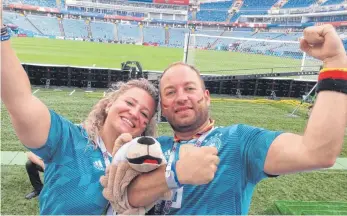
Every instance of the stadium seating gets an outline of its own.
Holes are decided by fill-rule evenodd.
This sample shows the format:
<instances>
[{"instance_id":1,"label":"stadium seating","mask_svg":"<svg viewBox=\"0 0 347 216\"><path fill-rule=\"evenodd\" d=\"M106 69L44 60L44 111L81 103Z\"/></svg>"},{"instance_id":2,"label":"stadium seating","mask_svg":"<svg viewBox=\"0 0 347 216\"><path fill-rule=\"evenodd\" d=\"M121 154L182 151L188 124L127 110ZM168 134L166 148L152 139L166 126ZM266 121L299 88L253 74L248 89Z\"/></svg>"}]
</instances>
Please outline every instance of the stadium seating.
<instances>
[{"instance_id":1,"label":"stadium seating","mask_svg":"<svg viewBox=\"0 0 347 216\"><path fill-rule=\"evenodd\" d=\"M184 37L187 32L188 34L188 29L184 28L170 28L169 31L169 37L170 35L169 42L169 46L174 47L183 47L184 45Z\"/></svg>"},{"instance_id":2,"label":"stadium seating","mask_svg":"<svg viewBox=\"0 0 347 216\"><path fill-rule=\"evenodd\" d=\"M165 32L164 28L160 27L145 27L144 29L143 27L144 41L144 42L149 43L157 43L160 45L164 45L165 43Z\"/></svg>"},{"instance_id":3,"label":"stadium seating","mask_svg":"<svg viewBox=\"0 0 347 216\"><path fill-rule=\"evenodd\" d=\"M266 1L260 0L245 0L240 10L232 16L230 22L236 22L241 15L262 15L267 14L267 11L279 0L270 0Z\"/></svg>"},{"instance_id":4,"label":"stadium seating","mask_svg":"<svg viewBox=\"0 0 347 216\"><path fill-rule=\"evenodd\" d=\"M315 0L290 0L281 8L292 8L307 7L315 3L317 1Z\"/></svg>"},{"instance_id":5,"label":"stadium seating","mask_svg":"<svg viewBox=\"0 0 347 216\"><path fill-rule=\"evenodd\" d=\"M58 18L45 15L33 15L29 14L25 16L18 13L4 11L4 22L13 24L19 26L19 33L24 33L29 35L37 35L62 36L60 27L59 27L61 21L66 38L67 37L87 38L91 36L95 40L117 40L126 43L151 43L163 46L176 47L184 47L184 35L190 31L186 28L180 28L170 27L166 29L162 26L158 27L150 26L139 27L137 22L130 22L130 24L119 23L117 24L101 21L87 21L83 19L72 19L64 18L60 21ZM242 38L249 38L269 40L296 41L302 36L302 32L294 33L261 32L255 33L253 29L245 28L236 28L232 31L226 31L222 28L218 30L212 30L207 28L194 30L198 34ZM196 16L198 21L214 21L225 22L228 16L228 10L231 6L233 1L223 1L221 2L205 3L201 4ZM248 52L260 53L264 53L272 50L276 50L276 55L281 55L286 52L297 52L290 44L294 43L267 43L263 41L241 40L242 42L239 48ZM252 15L265 14L278 0L271 0L267 1L261 0L244 0L241 10L231 17L231 22L236 22L241 15ZM214 37L197 37L196 43L197 47L201 48L218 49L218 47L228 47L232 42L231 41L240 39L225 39ZM347 15L337 15L333 16L327 16L308 18L304 22L320 22L343 21L347 20ZM285 4L285 8L306 7L316 2L314 0L290 0ZM116 11L117 14L123 16L145 16L145 14L140 12L132 12ZM51 0L43 2L43 0L24 0L34 5L40 4L53 5ZM151 14L152 19L169 19L173 14ZM282 20L273 21L274 24L287 24L293 22L297 24L298 20L288 21ZM341 0L328 0L323 5L339 4ZM128 4L143 4L141 3L131 2ZM62 6L66 3L64 1L60 1ZM192 14L189 14L190 19Z\"/></svg>"},{"instance_id":6,"label":"stadium seating","mask_svg":"<svg viewBox=\"0 0 347 216\"><path fill-rule=\"evenodd\" d=\"M228 15L228 11L229 9L232 5L233 1L218 1L220 2L216 2L202 3L200 6L200 11L197 12L197 14L196 19L199 21L207 21L222 22L226 21L226 19Z\"/></svg>"},{"instance_id":7,"label":"stadium seating","mask_svg":"<svg viewBox=\"0 0 347 216\"><path fill-rule=\"evenodd\" d=\"M345 1L346 0L329 0L327 1L320 5L323 5L321 6L330 5L339 4Z\"/></svg>"},{"instance_id":8,"label":"stadium seating","mask_svg":"<svg viewBox=\"0 0 347 216\"><path fill-rule=\"evenodd\" d=\"M56 0L5 0L4 3L15 3L31 5L43 7L56 8L58 7ZM64 0L60 0L61 4L60 6L63 7L65 6L65 2Z\"/></svg>"},{"instance_id":9,"label":"stadium seating","mask_svg":"<svg viewBox=\"0 0 347 216\"><path fill-rule=\"evenodd\" d=\"M63 19L62 21L66 37L70 37L87 38L88 36L88 34L87 25L86 25L84 20L68 19Z\"/></svg>"},{"instance_id":10,"label":"stadium seating","mask_svg":"<svg viewBox=\"0 0 347 216\"><path fill-rule=\"evenodd\" d=\"M57 7L56 2L56 0L21 0L22 3L25 4L39 6L46 7L55 8Z\"/></svg>"},{"instance_id":11,"label":"stadium seating","mask_svg":"<svg viewBox=\"0 0 347 216\"><path fill-rule=\"evenodd\" d=\"M216 9L225 11L229 9L232 5L233 1L224 1L220 2L216 2L204 3L200 4L200 9L203 10L207 9L208 10L212 9Z\"/></svg>"},{"instance_id":12,"label":"stadium seating","mask_svg":"<svg viewBox=\"0 0 347 216\"><path fill-rule=\"evenodd\" d=\"M118 40L130 43L134 43L139 42L141 41L140 34L140 30L139 26L135 25L118 24Z\"/></svg>"},{"instance_id":13,"label":"stadium seating","mask_svg":"<svg viewBox=\"0 0 347 216\"><path fill-rule=\"evenodd\" d=\"M244 0L243 4L241 8L241 10L245 9L250 10L259 10L257 11L267 10L271 8L278 0L265 0L267 1L261 0Z\"/></svg>"},{"instance_id":14,"label":"stadium seating","mask_svg":"<svg viewBox=\"0 0 347 216\"><path fill-rule=\"evenodd\" d=\"M21 31L19 32L22 33L30 33L31 35L34 34L40 34L38 30L30 23L24 15L16 13L6 12L6 10L3 14L3 20L5 24L13 24L19 27Z\"/></svg>"},{"instance_id":15,"label":"stadium seating","mask_svg":"<svg viewBox=\"0 0 347 216\"><path fill-rule=\"evenodd\" d=\"M196 17L198 21L207 21L222 22L226 21L228 14L226 11L210 10L201 10L197 13Z\"/></svg>"},{"instance_id":16,"label":"stadium seating","mask_svg":"<svg viewBox=\"0 0 347 216\"><path fill-rule=\"evenodd\" d=\"M114 24L110 23L103 22L99 21L94 21L90 23L92 34L92 35L94 39L113 40L115 39L115 30L116 26Z\"/></svg>"},{"instance_id":17,"label":"stadium seating","mask_svg":"<svg viewBox=\"0 0 347 216\"><path fill-rule=\"evenodd\" d=\"M44 35L61 36L61 33L59 27L58 19L55 17L40 16L34 15L27 15L27 18L41 31Z\"/></svg>"}]
</instances>

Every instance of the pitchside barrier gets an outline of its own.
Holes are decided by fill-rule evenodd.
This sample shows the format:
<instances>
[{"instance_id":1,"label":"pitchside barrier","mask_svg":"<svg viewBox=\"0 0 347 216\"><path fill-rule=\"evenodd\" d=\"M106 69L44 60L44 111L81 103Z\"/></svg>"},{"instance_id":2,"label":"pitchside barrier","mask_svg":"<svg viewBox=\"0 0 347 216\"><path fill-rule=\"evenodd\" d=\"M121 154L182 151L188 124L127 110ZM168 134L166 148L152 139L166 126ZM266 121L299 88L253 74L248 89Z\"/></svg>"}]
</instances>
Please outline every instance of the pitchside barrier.
<instances>
[{"instance_id":1,"label":"pitchside barrier","mask_svg":"<svg viewBox=\"0 0 347 216\"><path fill-rule=\"evenodd\" d=\"M25 64L24 62L23 66L29 77L31 84L37 86L43 86L44 88L57 87L79 88L88 90L99 89L107 89L113 83L120 81L126 81L130 79L143 78L150 80L157 85L161 74L159 71L138 71L131 68L129 70L88 67L79 67L52 65L32 64ZM258 74L253 75L218 76L203 75L207 88L211 94L220 94L239 97L248 96L257 96L274 98L279 97L301 98L313 89L317 81L307 80L300 80L288 78L278 77L274 74L265 74L263 77Z\"/></svg>"}]
</instances>

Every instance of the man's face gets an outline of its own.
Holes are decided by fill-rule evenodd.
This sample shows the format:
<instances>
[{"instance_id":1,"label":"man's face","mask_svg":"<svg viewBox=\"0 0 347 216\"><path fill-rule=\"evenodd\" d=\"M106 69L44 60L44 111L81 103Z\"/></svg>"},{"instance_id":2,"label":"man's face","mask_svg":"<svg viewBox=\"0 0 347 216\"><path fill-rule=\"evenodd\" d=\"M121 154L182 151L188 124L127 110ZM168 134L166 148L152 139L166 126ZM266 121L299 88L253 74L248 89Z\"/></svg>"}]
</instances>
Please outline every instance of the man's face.
<instances>
[{"instance_id":1,"label":"man's face","mask_svg":"<svg viewBox=\"0 0 347 216\"><path fill-rule=\"evenodd\" d=\"M162 109L162 114L168 121L174 130L178 132L187 132L198 128L207 121L209 117L208 110L210 103L210 96L208 90L204 90L201 81L196 72L187 66L181 65L176 65L167 70L160 82L161 105Z\"/></svg>"}]
</instances>

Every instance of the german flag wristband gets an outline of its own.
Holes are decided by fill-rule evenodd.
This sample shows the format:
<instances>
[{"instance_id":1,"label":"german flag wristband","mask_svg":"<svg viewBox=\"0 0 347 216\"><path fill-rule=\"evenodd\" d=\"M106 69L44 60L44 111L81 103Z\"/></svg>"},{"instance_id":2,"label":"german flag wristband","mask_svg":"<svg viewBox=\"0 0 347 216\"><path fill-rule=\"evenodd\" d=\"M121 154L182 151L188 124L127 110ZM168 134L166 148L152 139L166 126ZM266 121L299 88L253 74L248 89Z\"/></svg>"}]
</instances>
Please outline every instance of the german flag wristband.
<instances>
[{"instance_id":1,"label":"german flag wristband","mask_svg":"<svg viewBox=\"0 0 347 216\"><path fill-rule=\"evenodd\" d=\"M2 26L1 28L1 32L0 39L1 42L6 41L10 39L10 35L6 26Z\"/></svg>"},{"instance_id":2,"label":"german flag wristband","mask_svg":"<svg viewBox=\"0 0 347 216\"><path fill-rule=\"evenodd\" d=\"M347 68L327 68L321 70L318 78L317 93L321 91L334 91L343 93L347 94Z\"/></svg>"}]
</instances>

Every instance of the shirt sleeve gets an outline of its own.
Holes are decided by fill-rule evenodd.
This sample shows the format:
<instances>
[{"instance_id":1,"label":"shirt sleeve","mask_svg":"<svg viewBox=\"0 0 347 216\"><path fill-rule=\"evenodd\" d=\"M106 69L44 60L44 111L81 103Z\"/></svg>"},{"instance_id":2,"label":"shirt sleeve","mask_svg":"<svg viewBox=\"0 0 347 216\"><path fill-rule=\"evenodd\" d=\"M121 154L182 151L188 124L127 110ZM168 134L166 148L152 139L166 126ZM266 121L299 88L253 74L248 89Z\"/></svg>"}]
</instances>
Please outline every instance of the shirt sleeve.
<instances>
[{"instance_id":1,"label":"shirt sleeve","mask_svg":"<svg viewBox=\"0 0 347 216\"><path fill-rule=\"evenodd\" d=\"M237 130L238 132L241 150L241 156L246 172L247 178L250 183L256 184L266 177L272 177L271 175L267 175L264 171L265 162L269 148L273 142L279 135L284 133L279 131L272 131L264 129L246 125L239 125Z\"/></svg>"},{"instance_id":2,"label":"shirt sleeve","mask_svg":"<svg viewBox=\"0 0 347 216\"><path fill-rule=\"evenodd\" d=\"M46 143L41 147L39 148L27 148L41 158L46 162L47 162L51 161L56 154L58 150L62 152L64 152L66 149L68 145L72 140L72 131L73 129L77 129L78 126L73 124L73 123L62 117L52 110L49 110L50 114L51 121L49 133Z\"/></svg>"}]
</instances>

